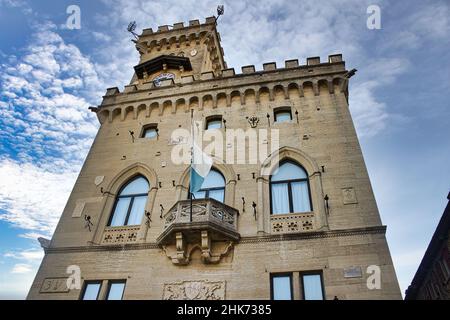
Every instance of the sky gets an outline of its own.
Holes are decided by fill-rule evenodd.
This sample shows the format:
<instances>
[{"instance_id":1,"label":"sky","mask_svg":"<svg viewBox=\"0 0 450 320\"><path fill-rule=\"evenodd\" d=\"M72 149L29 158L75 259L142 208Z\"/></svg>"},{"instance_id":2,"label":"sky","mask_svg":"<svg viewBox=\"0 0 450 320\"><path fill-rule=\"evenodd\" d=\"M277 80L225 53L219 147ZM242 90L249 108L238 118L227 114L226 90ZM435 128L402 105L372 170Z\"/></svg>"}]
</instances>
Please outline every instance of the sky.
<instances>
[{"instance_id":1,"label":"sky","mask_svg":"<svg viewBox=\"0 0 450 320\"><path fill-rule=\"evenodd\" d=\"M324 62L329 54L342 53L348 69L357 68L357 72L350 82L350 106L383 223L387 226L387 238L402 291L406 290L418 266L446 205L450 181L450 3L446 0L418 0L404 1L348 0L323 1L263 0L259 1L241 0L237 1L223 1L225 12L218 25L227 64L239 71L242 66L253 64L261 71L263 63L275 61L281 67L286 59L299 59L303 65L307 57L320 56ZM126 29L130 21L137 21L137 31L147 28L199 19L214 15L218 2L207 0L159 1L109 0L100 1L0 0L0 135L0 299L25 299L44 253L36 239L40 236L50 239L99 126L96 116L87 107L99 105L106 88L116 86L122 89L131 79L134 65L138 64L138 54ZM81 9L81 29L67 29L67 6L76 4ZM368 5L377 5L381 10L381 29L367 29Z\"/></svg>"}]
</instances>

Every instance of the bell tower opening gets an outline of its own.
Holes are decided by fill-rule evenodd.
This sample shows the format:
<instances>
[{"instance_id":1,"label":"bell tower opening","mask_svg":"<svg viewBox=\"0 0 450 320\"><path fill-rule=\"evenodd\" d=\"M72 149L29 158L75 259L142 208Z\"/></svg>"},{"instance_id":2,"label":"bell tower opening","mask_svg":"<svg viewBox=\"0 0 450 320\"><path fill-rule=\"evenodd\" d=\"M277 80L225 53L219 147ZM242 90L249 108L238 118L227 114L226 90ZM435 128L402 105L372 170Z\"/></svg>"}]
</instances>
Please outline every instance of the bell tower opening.
<instances>
[{"instance_id":1,"label":"bell tower opening","mask_svg":"<svg viewBox=\"0 0 450 320\"><path fill-rule=\"evenodd\" d=\"M175 83L181 82L181 77L188 76L192 76L196 79L200 79L200 73L211 72L216 76L219 76L222 70L227 68L224 58L224 53L220 43L220 35L217 30L217 21L215 17L208 17L204 24L200 24L199 20L190 20L188 27L181 23L176 23L172 26L165 25L158 27L157 31L153 31L151 28L143 30L142 34L135 39L136 48L140 54L140 59L139 64L134 67L135 73L130 84L141 84L151 82L157 87L160 86L162 81L172 81Z\"/></svg>"}]
</instances>

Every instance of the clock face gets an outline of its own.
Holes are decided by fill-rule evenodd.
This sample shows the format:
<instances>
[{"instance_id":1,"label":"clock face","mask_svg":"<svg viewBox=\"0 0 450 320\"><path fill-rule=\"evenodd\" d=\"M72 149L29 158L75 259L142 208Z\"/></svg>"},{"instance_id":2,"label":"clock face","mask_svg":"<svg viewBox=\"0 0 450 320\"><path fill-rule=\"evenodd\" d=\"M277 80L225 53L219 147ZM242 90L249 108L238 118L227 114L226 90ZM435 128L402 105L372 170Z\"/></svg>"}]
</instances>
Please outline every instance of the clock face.
<instances>
[{"instance_id":1,"label":"clock face","mask_svg":"<svg viewBox=\"0 0 450 320\"><path fill-rule=\"evenodd\" d=\"M175 75L171 73L164 73L157 75L153 80L154 85L158 87L161 85L161 81L170 79L174 79L175 77Z\"/></svg>"}]
</instances>

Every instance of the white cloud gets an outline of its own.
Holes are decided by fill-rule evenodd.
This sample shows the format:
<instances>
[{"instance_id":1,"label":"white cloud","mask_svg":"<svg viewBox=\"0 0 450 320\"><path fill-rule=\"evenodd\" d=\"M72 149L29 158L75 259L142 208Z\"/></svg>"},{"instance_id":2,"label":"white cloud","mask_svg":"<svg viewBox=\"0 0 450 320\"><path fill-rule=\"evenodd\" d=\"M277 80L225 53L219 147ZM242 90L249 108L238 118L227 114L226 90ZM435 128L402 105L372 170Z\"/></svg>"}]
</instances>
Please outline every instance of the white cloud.
<instances>
[{"instance_id":1,"label":"white cloud","mask_svg":"<svg viewBox=\"0 0 450 320\"><path fill-rule=\"evenodd\" d=\"M450 7L448 2L438 1L434 3L428 3L421 8L414 14L409 17L408 22L415 33L426 39L438 40L443 39L448 40L450 33Z\"/></svg>"},{"instance_id":2,"label":"white cloud","mask_svg":"<svg viewBox=\"0 0 450 320\"><path fill-rule=\"evenodd\" d=\"M6 213L0 214L0 219L6 221L19 228L28 230L37 231L49 237L53 231L64 207L77 175L77 167L69 172L65 171L61 173L53 173L29 163L24 164L20 164L11 160L0 160L0 209Z\"/></svg>"},{"instance_id":3,"label":"white cloud","mask_svg":"<svg viewBox=\"0 0 450 320\"><path fill-rule=\"evenodd\" d=\"M11 258L19 260L25 260L29 264L34 262L39 261L43 258L44 254L43 250L41 249L28 249L24 250L4 253L4 257Z\"/></svg>"},{"instance_id":4,"label":"white cloud","mask_svg":"<svg viewBox=\"0 0 450 320\"><path fill-rule=\"evenodd\" d=\"M15 264L12 270L11 269L11 273L16 274L20 274L29 273L33 271L32 266L27 264Z\"/></svg>"}]
</instances>

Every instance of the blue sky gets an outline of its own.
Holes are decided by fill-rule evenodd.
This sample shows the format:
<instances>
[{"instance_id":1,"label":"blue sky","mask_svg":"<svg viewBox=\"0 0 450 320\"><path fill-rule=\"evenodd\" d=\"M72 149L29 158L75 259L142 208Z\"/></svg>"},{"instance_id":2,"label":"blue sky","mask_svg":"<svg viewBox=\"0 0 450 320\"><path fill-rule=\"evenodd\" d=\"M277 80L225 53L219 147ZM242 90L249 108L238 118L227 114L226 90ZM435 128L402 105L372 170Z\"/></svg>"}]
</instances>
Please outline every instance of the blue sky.
<instances>
[{"instance_id":1,"label":"blue sky","mask_svg":"<svg viewBox=\"0 0 450 320\"><path fill-rule=\"evenodd\" d=\"M304 64L306 57L320 56L324 61L329 54L342 53L349 69L359 69L350 86L350 105L383 222L388 226L387 236L402 290L407 289L446 204L450 183L450 6L446 0L424 1L383 1L339 0L320 3L316 1L262 1L225 1L225 14L220 21L219 28L228 65L239 70L242 65L254 64L261 70L263 63L274 61L281 67L285 60L297 58ZM203 19L214 14L218 2L209 0L157 1L112 0L108 1L52 1L0 0L0 176L0 298L24 298L36 272L43 255L36 239L40 235L50 238L98 127L95 116L87 110L88 106L99 104L106 88L113 86L122 87L129 82L139 57L125 28L130 21L136 20L139 29L194 19ZM65 23L67 18L66 9L72 3L81 7L81 30L66 30ZM370 30L366 28L367 7L373 3L381 7L381 30Z\"/></svg>"}]
</instances>

